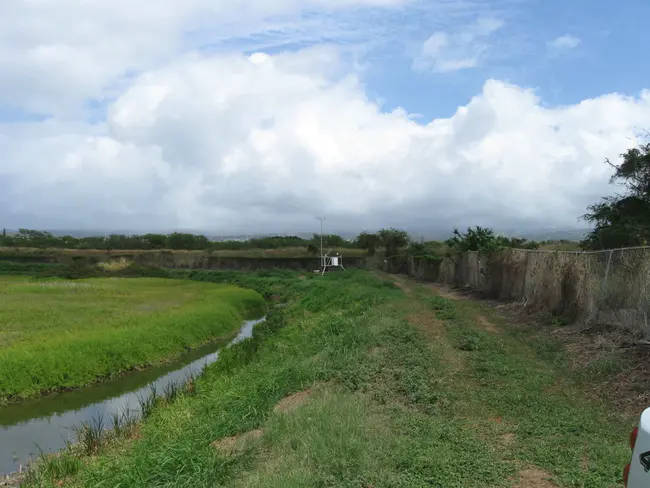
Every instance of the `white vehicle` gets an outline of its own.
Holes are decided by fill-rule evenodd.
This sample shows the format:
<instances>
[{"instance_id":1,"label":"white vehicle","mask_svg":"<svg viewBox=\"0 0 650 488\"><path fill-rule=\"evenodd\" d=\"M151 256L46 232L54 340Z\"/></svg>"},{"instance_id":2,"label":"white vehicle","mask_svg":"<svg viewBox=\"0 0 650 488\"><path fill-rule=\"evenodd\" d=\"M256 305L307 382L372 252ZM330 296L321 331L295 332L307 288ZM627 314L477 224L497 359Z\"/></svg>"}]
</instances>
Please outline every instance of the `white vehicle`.
<instances>
[{"instance_id":1,"label":"white vehicle","mask_svg":"<svg viewBox=\"0 0 650 488\"><path fill-rule=\"evenodd\" d=\"M626 488L646 488L650 487L650 407L643 412L638 426L633 431L630 436L630 445L632 449L632 458L630 463L624 469L623 477Z\"/></svg>"}]
</instances>

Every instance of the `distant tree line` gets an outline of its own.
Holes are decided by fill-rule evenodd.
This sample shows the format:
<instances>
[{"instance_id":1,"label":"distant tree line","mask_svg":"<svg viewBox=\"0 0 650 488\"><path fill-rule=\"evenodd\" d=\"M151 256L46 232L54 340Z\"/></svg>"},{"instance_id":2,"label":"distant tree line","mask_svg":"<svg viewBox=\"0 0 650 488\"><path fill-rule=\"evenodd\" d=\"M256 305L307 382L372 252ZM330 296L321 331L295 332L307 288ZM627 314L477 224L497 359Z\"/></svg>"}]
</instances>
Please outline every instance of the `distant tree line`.
<instances>
[{"instance_id":1,"label":"distant tree line","mask_svg":"<svg viewBox=\"0 0 650 488\"><path fill-rule=\"evenodd\" d=\"M70 236L56 236L49 232L26 229L20 229L17 233L9 234L4 229L0 238L0 247L50 248L88 250L92 249L101 250L233 250L260 249L277 249L295 247L303 247L319 249L320 243L320 235L314 234L311 239L306 239L296 236L274 236L255 238L243 241L212 241L203 235L187 233L157 234L153 233L138 235L113 234L104 236L78 237ZM338 235L323 235L323 242L325 246L340 248L357 248L356 241L350 241Z\"/></svg>"},{"instance_id":2,"label":"distant tree line","mask_svg":"<svg viewBox=\"0 0 650 488\"><path fill-rule=\"evenodd\" d=\"M445 241L428 241L412 239L406 232L398 229L383 229L374 234L364 232L359 235L356 240L358 247L368 250L368 255L373 255L378 248L384 248L386 258L401 255L409 255L415 257L440 257L450 253L470 251L493 252L503 248L536 249L540 247L539 243L519 237L507 237L495 234L492 229L477 226L473 228L468 228L465 233L461 233L458 229L454 229L452 237Z\"/></svg>"},{"instance_id":3,"label":"distant tree line","mask_svg":"<svg viewBox=\"0 0 650 488\"><path fill-rule=\"evenodd\" d=\"M138 235L112 234L104 236L76 237L68 235L64 236L56 236L50 232L27 229L21 229L16 233L8 234L4 229L0 238L0 247L48 248L59 249L97 250L230 250L304 248L315 254L320 252L321 238L320 234L314 234L308 239L296 236L274 236L254 238L244 240L212 241L203 235L187 233L157 234L153 233ZM355 239L351 240L335 234L324 234L321 241L326 249L333 248L349 248L366 249L371 255L380 247L393 254L410 243L407 232L396 229L383 229L375 234L363 233Z\"/></svg>"},{"instance_id":4,"label":"distant tree line","mask_svg":"<svg viewBox=\"0 0 650 488\"><path fill-rule=\"evenodd\" d=\"M242 241L212 241L203 235L187 233L129 235L119 234L86 237L56 236L49 232L25 229L20 229L17 233L9 234L4 230L0 238L0 247L12 247L50 249L100 250L202 250L206 251L303 248L313 255L320 254L321 235L317 234L308 239L296 236L274 236L254 238ZM363 232L351 240L335 234L323 235L323 244L325 251L332 248L341 249L364 249L370 257L375 255L379 250L383 251L383 256L388 257L407 254L413 256L441 256L450 252L475 251L494 251L502 247L536 249L540 244L523 238L498 236L490 229L477 226L462 233L455 229L451 238L446 241L419 241L412 239L406 231L394 228L382 229L375 233Z\"/></svg>"}]
</instances>

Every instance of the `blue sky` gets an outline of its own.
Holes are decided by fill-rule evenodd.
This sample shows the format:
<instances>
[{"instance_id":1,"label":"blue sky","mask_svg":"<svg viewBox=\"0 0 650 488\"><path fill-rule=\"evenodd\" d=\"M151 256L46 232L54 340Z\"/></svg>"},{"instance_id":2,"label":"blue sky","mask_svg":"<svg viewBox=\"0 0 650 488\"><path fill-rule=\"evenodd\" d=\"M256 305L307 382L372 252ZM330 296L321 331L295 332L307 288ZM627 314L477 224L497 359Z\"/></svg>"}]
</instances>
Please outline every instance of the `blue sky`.
<instances>
[{"instance_id":1,"label":"blue sky","mask_svg":"<svg viewBox=\"0 0 650 488\"><path fill-rule=\"evenodd\" d=\"M587 205L612 192L604 159L615 157L634 143L639 130L650 126L650 77L644 60L650 4L640 0L604 1L570 0L242 0L161 0L155 4L118 0L32 2L15 0L0 7L0 152L0 217L8 227L155 228L223 228L223 232L311 230L314 214L329 214L342 230L390 225L421 229L479 224L507 228L574 227Z\"/></svg>"},{"instance_id":2,"label":"blue sky","mask_svg":"<svg viewBox=\"0 0 650 488\"><path fill-rule=\"evenodd\" d=\"M270 53L299 49L328 41L352 49L365 65L361 75L370 95L384 101L386 108L405 107L408 112L420 114L429 119L453 114L457 108L479 92L485 80L493 78L536 89L543 102L549 105L574 104L584 99L614 92L634 96L647 86L650 69L642 62L650 37L646 20L650 15L650 3L639 0L606 1L572 0L481 0L475 1L441 2L444 7L423 1L414 1L395 9L364 9L352 15L348 12L325 15L319 12L304 16L328 24L330 36L317 37L304 41L291 39L292 34L281 30L250 37L229 39L222 43L201 45L200 49L208 51L216 49L241 49L249 53L258 50ZM435 32L456 33L464 30L478 19L487 18L502 20L503 26L484 39L486 51L476 66L442 73L413 70L413 58L422 44ZM554 49L549 43L564 37L576 39L577 44Z\"/></svg>"},{"instance_id":3,"label":"blue sky","mask_svg":"<svg viewBox=\"0 0 650 488\"><path fill-rule=\"evenodd\" d=\"M489 47L483 60L474 68L459 70L451 73L413 72L407 45L424 41L432 31L423 20L418 30L401 44L381 47L364 78L371 93L384 98L388 107L402 106L410 112L421 113L426 119L453 114L458 106L465 103L479 92L485 80L491 78L505 80L518 85L535 88L544 102L549 105L574 104L584 99L615 92L634 96L649 85L650 67L643 61L650 38L647 21L650 16L650 3L642 0L625 0L621 2L578 0L533 0L514 3L512 8L492 14L489 9L483 14L505 19L504 26L488 39ZM557 50L549 49L548 42L568 34L581 41L576 47ZM440 27L452 31L464 25L460 22ZM396 22L394 29L399 32L400 28Z\"/></svg>"}]
</instances>

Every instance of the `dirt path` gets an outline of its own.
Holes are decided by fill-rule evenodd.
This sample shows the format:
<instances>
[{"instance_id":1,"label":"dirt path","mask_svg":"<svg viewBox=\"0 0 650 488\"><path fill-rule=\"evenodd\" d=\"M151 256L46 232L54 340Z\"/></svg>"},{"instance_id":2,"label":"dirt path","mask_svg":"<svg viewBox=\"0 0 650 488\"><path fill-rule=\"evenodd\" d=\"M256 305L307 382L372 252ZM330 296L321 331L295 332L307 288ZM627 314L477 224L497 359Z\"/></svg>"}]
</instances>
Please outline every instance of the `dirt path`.
<instances>
[{"instance_id":1,"label":"dirt path","mask_svg":"<svg viewBox=\"0 0 650 488\"><path fill-rule=\"evenodd\" d=\"M390 280L407 295L411 295L412 291L412 284L416 284L407 276L399 275L395 274L391 274L381 271L375 271L375 275L382 279Z\"/></svg>"},{"instance_id":2,"label":"dirt path","mask_svg":"<svg viewBox=\"0 0 650 488\"><path fill-rule=\"evenodd\" d=\"M499 346L500 342L485 344L479 343L472 347L457 346L464 340L464 333L471 337L472 330L485 332L496 341L502 341L507 332L502 323L504 318L486 302L475 300L463 293L435 284L422 284L403 276L388 275L393 282L411 298L412 311L406 318L436 350L445 366L440 382L450 385L455 392L456 401L455 414L471 423L502 454L504 462L509 462L530 449L535 449L528 438L523 438L517 433L519 423L528 420L510 415L509 408L501 405L499 390L486 389L485 385L494 381L490 374L476 374L473 370L473 358L481 356L475 352L464 352L491 348L501 351L502 358L494 359L494 352L488 353L492 361L505 364L509 362L508 356L516 352L526 355L526 359L541 377L554 378L553 388L545 390L546 397L558 398L576 391L571 382L565 379L566 372L555 371L552 365L534 359L527 351L536 344L537 336L529 343L523 342L527 339L506 337L506 347ZM559 487L557 474L552 473L540 458L539 465L529 462L517 462L515 473L509 479L512 488L550 488ZM453 320L454 327L450 329L449 321L441 320L426 304L426 296L437 295L459 304L463 316ZM585 473L590 469L588 448L575 463L575 468ZM561 417L566 414L559 410L548 418L549 427L555 422L554 415ZM511 387L511 392L503 391L503 396L527 394L513 392L524 385ZM544 440L550 450L555 450L558 441ZM561 438L572 434L554 432L550 427L551 436ZM493 407L487 399L496 395ZM519 385L520 381L508 379L515 385ZM560 400L552 400L562 409ZM485 363L481 363L481 370L486 368ZM525 375L512 371L513 375ZM482 409L485 413L477 415Z\"/></svg>"},{"instance_id":3,"label":"dirt path","mask_svg":"<svg viewBox=\"0 0 650 488\"><path fill-rule=\"evenodd\" d=\"M456 300L468 300L469 298L467 295L460 292L444 285L431 283L427 283L426 285L423 285L437 294L445 298Z\"/></svg>"}]
</instances>

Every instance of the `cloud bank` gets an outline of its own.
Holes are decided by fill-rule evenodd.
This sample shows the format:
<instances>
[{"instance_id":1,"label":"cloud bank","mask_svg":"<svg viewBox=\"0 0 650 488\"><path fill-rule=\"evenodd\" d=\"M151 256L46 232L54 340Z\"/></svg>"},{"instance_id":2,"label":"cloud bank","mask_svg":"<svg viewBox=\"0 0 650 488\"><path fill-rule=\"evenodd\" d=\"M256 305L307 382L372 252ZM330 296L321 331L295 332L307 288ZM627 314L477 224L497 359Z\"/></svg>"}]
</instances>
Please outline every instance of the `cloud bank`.
<instances>
[{"instance_id":1,"label":"cloud bank","mask_svg":"<svg viewBox=\"0 0 650 488\"><path fill-rule=\"evenodd\" d=\"M278 49L276 54L243 52L236 48L205 49L205 43L240 36L256 39L300 30L314 14L371 12L409 7L407 0L259 1L230 2L162 0L155 9L123 0L33 2L10 0L0 16L0 55L4 60L0 83L0 115L10 109L15 115L0 122L0 218L3 227L154 230L186 228L219 233L297 232L314 230L316 215L326 215L332 230L351 232L391 225L416 229L445 228L478 224L505 227L574 226L587 205L611 191L605 157L614 158L633 144L634 130L650 126L650 92L643 91L634 97L610 94L562 107L546 107L534 90L491 78L450 117L424 120L399 109L388 112L370 95L359 66L336 42L306 48ZM477 63L485 50L486 40L502 23L485 16L464 33L444 30L432 36L422 49L431 70L449 71ZM428 92L421 97L445 97L444 93ZM247 11L245 22L236 12Z\"/></svg>"},{"instance_id":2,"label":"cloud bank","mask_svg":"<svg viewBox=\"0 0 650 488\"><path fill-rule=\"evenodd\" d=\"M650 92L632 98L611 94L562 108L545 108L532 90L489 79L481 92L451 117L416 123L402 109L387 113L365 95L363 83L343 65L335 49L318 48L271 56L266 54L190 55L133 79L109 106L106 124L50 122L6 125L0 136L0 149L5 156L0 171L0 199L5 221L46 226L134 228L169 227L247 231L259 229L312 227L315 214L338 216L349 227L403 222L484 223L507 225L509 221L573 225L588 203L609 191L604 157L613 157L630 145L630 133L650 120Z\"/></svg>"}]
</instances>

